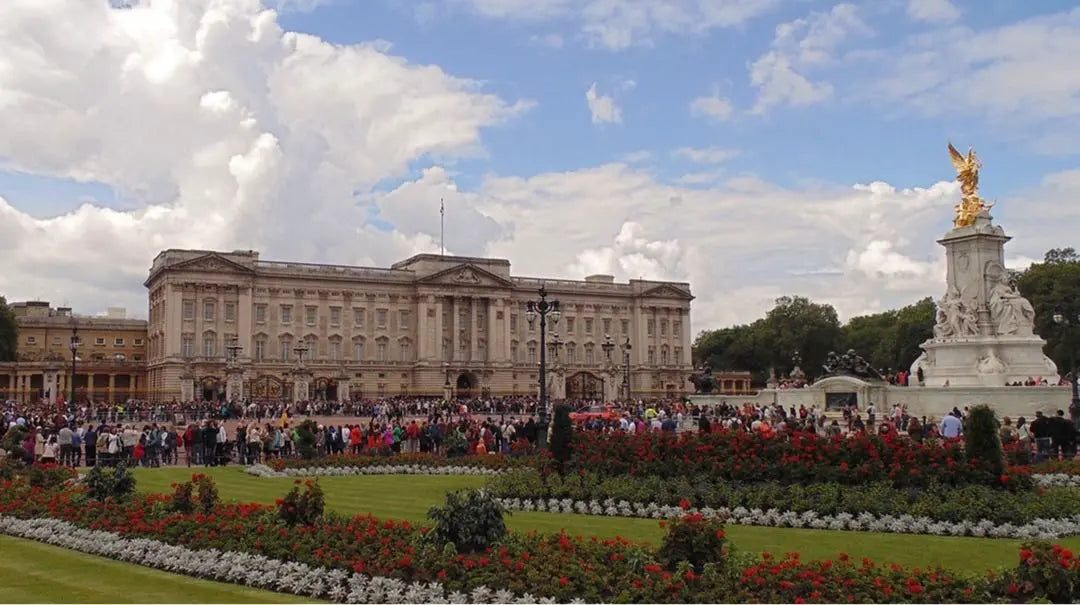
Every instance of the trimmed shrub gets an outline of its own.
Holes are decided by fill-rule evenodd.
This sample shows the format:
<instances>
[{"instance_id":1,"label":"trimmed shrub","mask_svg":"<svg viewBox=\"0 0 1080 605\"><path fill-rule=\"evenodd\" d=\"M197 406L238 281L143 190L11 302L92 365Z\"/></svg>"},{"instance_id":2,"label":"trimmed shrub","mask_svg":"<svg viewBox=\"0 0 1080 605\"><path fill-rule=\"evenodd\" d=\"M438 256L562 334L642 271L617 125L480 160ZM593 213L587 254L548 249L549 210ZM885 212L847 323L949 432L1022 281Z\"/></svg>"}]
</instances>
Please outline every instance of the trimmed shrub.
<instances>
[{"instance_id":1,"label":"trimmed shrub","mask_svg":"<svg viewBox=\"0 0 1080 605\"><path fill-rule=\"evenodd\" d=\"M27 473L30 485L34 487L40 487L46 489L56 488L77 477L75 470L69 467L53 464L35 464L30 466Z\"/></svg>"},{"instance_id":2,"label":"trimmed shrub","mask_svg":"<svg viewBox=\"0 0 1080 605\"><path fill-rule=\"evenodd\" d=\"M304 460L310 460L316 457L316 435L318 427L314 421L309 419L304 421L297 426L297 441L296 443L297 451Z\"/></svg>"},{"instance_id":3,"label":"trimmed shrub","mask_svg":"<svg viewBox=\"0 0 1080 605\"><path fill-rule=\"evenodd\" d=\"M197 507L200 512L208 515L212 513L219 502L219 495L214 481L211 477L201 474L194 474L189 482L171 484L174 490L169 509L183 514L193 514Z\"/></svg>"},{"instance_id":4,"label":"trimmed shrub","mask_svg":"<svg viewBox=\"0 0 1080 605\"><path fill-rule=\"evenodd\" d=\"M555 461L558 472L563 472L566 463L570 460L572 453L573 427L568 406L564 404L555 406L553 428L550 446L550 450Z\"/></svg>"},{"instance_id":5,"label":"trimmed shrub","mask_svg":"<svg viewBox=\"0 0 1080 605\"><path fill-rule=\"evenodd\" d=\"M102 502L113 500L124 502L130 500L135 491L136 485L135 477L122 464L114 468L108 468L96 465L88 474L86 478L86 493L89 498Z\"/></svg>"},{"instance_id":6,"label":"trimmed shrub","mask_svg":"<svg viewBox=\"0 0 1080 605\"><path fill-rule=\"evenodd\" d=\"M322 518L325 507L325 495L317 480L309 480L305 481L295 480L293 489L282 499L277 500L278 512L278 518L287 525L292 526L300 525L311 526L319 522ZM299 491L302 484L305 488L303 492Z\"/></svg>"},{"instance_id":7,"label":"trimmed shrub","mask_svg":"<svg viewBox=\"0 0 1080 605\"><path fill-rule=\"evenodd\" d=\"M506 533L503 508L494 495L486 490L473 490L447 493L446 504L441 507L432 507L428 513L428 518L435 524L428 536L439 545L454 544L458 552L480 552L502 540Z\"/></svg>"},{"instance_id":8,"label":"trimmed shrub","mask_svg":"<svg viewBox=\"0 0 1080 605\"><path fill-rule=\"evenodd\" d=\"M998 475L1004 474L1005 466L1005 460L1003 447L1000 438L1000 425L994 411L988 406L984 404L975 406L971 409L964 425L964 434L967 452L969 459L976 459L988 464L991 471Z\"/></svg>"},{"instance_id":9,"label":"trimmed shrub","mask_svg":"<svg viewBox=\"0 0 1080 605\"><path fill-rule=\"evenodd\" d=\"M688 562L698 574L702 573L706 564L723 564L726 554L724 524L716 519L705 519L699 514L692 514L670 522L658 555L659 559L669 571L676 571L680 563Z\"/></svg>"}]
</instances>

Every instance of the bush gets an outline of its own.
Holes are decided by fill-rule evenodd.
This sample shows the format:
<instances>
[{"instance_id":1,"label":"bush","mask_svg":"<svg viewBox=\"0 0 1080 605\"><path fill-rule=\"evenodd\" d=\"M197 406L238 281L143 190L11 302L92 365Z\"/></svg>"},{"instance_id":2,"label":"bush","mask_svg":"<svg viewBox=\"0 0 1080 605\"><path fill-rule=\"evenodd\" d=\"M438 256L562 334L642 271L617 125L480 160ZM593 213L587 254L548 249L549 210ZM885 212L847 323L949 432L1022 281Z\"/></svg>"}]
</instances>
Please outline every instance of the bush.
<instances>
[{"instance_id":1,"label":"bush","mask_svg":"<svg viewBox=\"0 0 1080 605\"><path fill-rule=\"evenodd\" d=\"M27 454L22 445L28 435L28 431L26 427L21 425L16 425L11 427L3 434L3 438L0 442L0 448L7 452L7 459L15 466L21 465Z\"/></svg>"},{"instance_id":2,"label":"bush","mask_svg":"<svg viewBox=\"0 0 1080 605\"><path fill-rule=\"evenodd\" d=\"M456 430L450 430L445 437L444 442L446 453L448 458L462 457L466 456L468 452L468 442L460 432Z\"/></svg>"},{"instance_id":3,"label":"bush","mask_svg":"<svg viewBox=\"0 0 1080 605\"><path fill-rule=\"evenodd\" d=\"M296 480L292 489L283 499L277 500L278 512L278 518L287 525L292 526L301 525L310 526L315 524L322 518L325 506L325 495L317 480L308 480L303 482ZM304 492L300 491L300 484L304 485Z\"/></svg>"},{"instance_id":4,"label":"bush","mask_svg":"<svg viewBox=\"0 0 1080 605\"><path fill-rule=\"evenodd\" d=\"M297 428L297 440L296 444L297 450L303 460L310 460L316 457L316 435L318 427L314 421L309 419L302 422Z\"/></svg>"},{"instance_id":5,"label":"bush","mask_svg":"<svg viewBox=\"0 0 1080 605\"><path fill-rule=\"evenodd\" d=\"M86 477L87 497L102 502L109 500L128 501L135 492L136 482L133 473L128 472L122 464L114 468L108 468L100 466L95 466Z\"/></svg>"},{"instance_id":6,"label":"bush","mask_svg":"<svg viewBox=\"0 0 1080 605\"><path fill-rule=\"evenodd\" d=\"M984 404L975 406L971 409L965 422L964 433L968 458L980 460L989 465L989 469L997 475L1001 475L1005 468L1005 460L1003 447L1000 438L1000 426L995 413L989 406Z\"/></svg>"},{"instance_id":7,"label":"bush","mask_svg":"<svg viewBox=\"0 0 1080 605\"><path fill-rule=\"evenodd\" d=\"M573 426L570 417L569 405L562 404L555 406L554 421L550 449L556 464L557 471L562 473L566 464L570 459L572 454Z\"/></svg>"},{"instance_id":8,"label":"bush","mask_svg":"<svg viewBox=\"0 0 1080 605\"><path fill-rule=\"evenodd\" d=\"M675 571L681 562L688 562L698 574L702 573L706 564L722 564L726 555L724 524L716 519L705 519L699 514L692 514L671 522L658 554L659 559L669 571Z\"/></svg>"},{"instance_id":9,"label":"bush","mask_svg":"<svg viewBox=\"0 0 1080 605\"><path fill-rule=\"evenodd\" d=\"M428 513L428 518L436 524L428 535L440 545L453 543L459 552L479 552L499 542L506 534L506 525L503 517L504 509L493 494L486 490L448 492L444 507L432 507Z\"/></svg>"},{"instance_id":10,"label":"bush","mask_svg":"<svg viewBox=\"0 0 1080 605\"><path fill-rule=\"evenodd\" d=\"M46 489L52 489L61 486L68 481L77 477L77 473L69 467L52 464L34 464L29 467L28 476L30 485L34 487L40 487Z\"/></svg>"},{"instance_id":11,"label":"bush","mask_svg":"<svg viewBox=\"0 0 1080 605\"><path fill-rule=\"evenodd\" d=\"M1059 544L1052 544L1044 542L1027 542L1021 546L1019 563L1016 568L1009 570L994 582L993 591L1005 595L1012 602L1035 602L1046 600L1056 603L1066 603L1075 602L1080 591L1080 562L1072 551Z\"/></svg>"},{"instance_id":12,"label":"bush","mask_svg":"<svg viewBox=\"0 0 1080 605\"><path fill-rule=\"evenodd\" d=\"M174 490L169 509L184 514L191 514L196 511L196 505L200 512L208 515L212 513L219 502L219 495L214 481L211 477L201 474L195 474L189 482L171 484Z\"/></svg>"}]
</instances>

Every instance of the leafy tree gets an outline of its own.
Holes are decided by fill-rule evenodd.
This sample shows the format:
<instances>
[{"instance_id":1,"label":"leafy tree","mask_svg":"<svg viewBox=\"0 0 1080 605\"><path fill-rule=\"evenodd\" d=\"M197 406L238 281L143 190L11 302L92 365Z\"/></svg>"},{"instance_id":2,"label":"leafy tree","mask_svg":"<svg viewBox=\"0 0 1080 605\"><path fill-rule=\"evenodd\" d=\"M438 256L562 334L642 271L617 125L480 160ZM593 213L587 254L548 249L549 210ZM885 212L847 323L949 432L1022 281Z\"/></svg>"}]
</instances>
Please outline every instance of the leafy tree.
<instances>
[{"instance_id":1,"label":"leafy tree","mask_svg":"<svg viewBox=\"0 0 1080 605\"><path fill-rule=\"evenodd\" d=\"M1005 470L1005 459L999 431L1000 426L995 413L989 406L982 404L972 407L964 423L965 448L969 459L976 459L986 462L995 476L1000 476Z\"/></svg>"},{"instance_id":2,"label":"leafy tree","mask_svg":"<svg viewBox=\"0 0 1080 605\"><path fill-rule=\"evenodd\" d=\"M309 419L301 423L297 428L297 433L298 437L297 444L297 450L303 459L308 460L313 459L317 453L316 448L316 435L318 430L318 426L314 421Z\"/></svg>"},{"instance_id":3,"label":"leafy tree","mask_svg":"<svg viewBox=\"0 0 1080 605\"><path fill-rule=\"evenodd\" d=\"M936 306L932 299L928 297L898 310L892 310L870 315L853 317L844 327L843 349L853 349L862 355L877 369L890 369L895 372L909 367L921 353L920 344L932 337Z\"/></svg>"},{"instance_id":4,"label":"leafy tree","mask_svg":"<svg viewBox=\"0 0 1080 605\"><path fill-rule=\"evenodd\" d=\"M0 295L0 362L7 361L15 361L16 357L17 337L17 325L14 313L7 303L4 297Z\"/></svg>"},{"instance_id":5,"label":"leafy tree","mask_svg":"<svg viewBox=\"0 0 1080 605\"><path fill-rule=\"evenodd\" d=\"M1034 263L1018 275L1017 287L1021 294L1030 301L1035 311L1035 331L1049 342L1045 350L1064 372L1068 362L1070 350L1075 351L1080 347L1080 339L1077 335L1078 330L1073 329L1071 337L1064 329L1053 322L1054 312L1061 312L1075 325L1080 314L1080 257L1073 248L1051 249L1045 254L1043 263Z\"/></svg>"},{"instance_id":6,"label":"leafy tree","mask_svg":"<svg viewBox=\"0 0 1080 605\"><path fill-rule=\"evenodd\" d=\"M775 307L767 313L760 333L756 334L768 357L768 365L775 368L780 373L789 373L793 368L792 354L801 354L803 370L811 377L818 375L828 353L837 350L842 343L842 332L836 311L831 305L815 303L802 296L788 297L777 298Z\"/></svg>"},{"instance_id":7,"label":"leafy tree","mask_svg":"<svg viewBox=\"0 0 1080 605\"><path fill-rule=\"evenodd\" d=\"M481 552L497 543L505 537L507 532L504 517L505 510L494 494L485 490L448 492L446 496L446 504L441 507L431 507L428 512L428 518L435 524L426 538L440 545L453 544L458 552L468 553Z\"/></svg>"}]
</instances>

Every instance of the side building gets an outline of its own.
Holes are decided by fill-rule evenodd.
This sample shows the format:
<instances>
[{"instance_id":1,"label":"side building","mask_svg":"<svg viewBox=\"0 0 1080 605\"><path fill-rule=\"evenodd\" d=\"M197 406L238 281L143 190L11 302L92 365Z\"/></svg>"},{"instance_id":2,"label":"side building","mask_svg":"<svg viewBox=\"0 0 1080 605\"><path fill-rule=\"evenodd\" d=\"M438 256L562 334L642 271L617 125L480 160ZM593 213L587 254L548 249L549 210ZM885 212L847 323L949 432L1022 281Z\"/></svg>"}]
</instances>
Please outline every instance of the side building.
<instances>
[{"instance_id":1,"label":"side building","mask_svg":"<svg viewBox=\"0 0 1080 605\"><path fill-rule=\"evenodd\" d=\"M626 397L626 376L633 397L678 396L688 391L691 368L690 304L693 299L688 283L638 280L617 284L612 276L596 275L577 281L512 276L508 260L421 254L384 268L262 261L256 251L219 252L169 249L156 256L145 284L149 291L148 372L150 391L165 399L224 399L228 397L338 399L406 395L429 396L508 396L537 394L540 337L539 324L526 321L527 301L537 300L540 287L561 304L562 318L547 329L549 390L552 399L612 399Z\"/></svg>"},{"instance_id":2,"label":"side building","mask_svg":"<svg viewBox=\"0 0 1080 605\"><path fill-rule=\"evenodd\" d=\"M112 309L104 316L74 315L69 307L53 307L46 301L29 301L10 304L16 319L18 334L16 362L0 363L0 398L27 401L42 399L52 402L71 399L72 362L74 357L74 381L76 401L118 402L131 398L147 397L146 367L147 363L147 321L127 318L125 309ZM72 352L72 336L77 336L80 346Z\"/></svg>"}]
</instances>

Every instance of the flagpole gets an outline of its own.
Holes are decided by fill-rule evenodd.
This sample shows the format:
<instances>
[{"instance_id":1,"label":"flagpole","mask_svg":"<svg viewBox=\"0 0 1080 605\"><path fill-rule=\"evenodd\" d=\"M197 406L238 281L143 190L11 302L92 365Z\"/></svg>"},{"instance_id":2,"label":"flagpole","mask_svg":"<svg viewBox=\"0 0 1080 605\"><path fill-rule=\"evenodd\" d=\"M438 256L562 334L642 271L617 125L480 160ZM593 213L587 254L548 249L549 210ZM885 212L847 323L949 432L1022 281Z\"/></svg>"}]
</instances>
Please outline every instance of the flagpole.
<instances>
[{"instance_id":1,"label":"flagpole","mask_svg":"<svg viewBox=\"0 0 1080 605\"><path fill-rule=\"evenodd\" d=\"M440 240L441 256L445 256L445 207L443 198L440 198Z\"/></svg>"}]
</instances>

